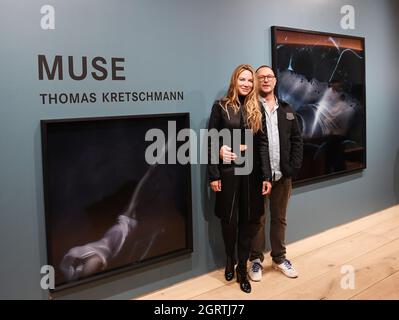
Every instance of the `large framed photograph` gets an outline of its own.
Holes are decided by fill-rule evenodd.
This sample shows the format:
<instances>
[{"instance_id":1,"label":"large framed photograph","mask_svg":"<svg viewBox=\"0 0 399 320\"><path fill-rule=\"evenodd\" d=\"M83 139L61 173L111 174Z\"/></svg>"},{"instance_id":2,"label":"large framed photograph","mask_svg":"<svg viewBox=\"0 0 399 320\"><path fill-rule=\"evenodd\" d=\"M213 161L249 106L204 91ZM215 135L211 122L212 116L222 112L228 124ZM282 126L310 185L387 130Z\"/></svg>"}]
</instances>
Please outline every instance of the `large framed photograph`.
<instances>
[{"instance_id":1,"label":"large framed photograph","mask_svg":"<svg viewBox=\"0 0 399 320\"><path fill-rule=\"evenodd\" d=\"M176 132L189 128L189 113L172 114L74 119L41 120L47 249L48 263L55 268L55 291L59 290L123 271L149 265L165 259L191 253L192 248L191 173L190 164L167 163L168 146L153 152L161 159L165 155L166 162L146 162L146 149L155 141L146 141L146 133L152 128L164 133L165 141L175 141L177 148L188 141L176 141Z\"/></svg>"},{"instance_id":2,"label":"large framed photograph","mask_svg":"<svg viewBox=\"0 0 399 320\"><path fill-rule=\"evenodd\" d=\"M365 38L273 26L272 31L272 63L278 79L277 88L278 98L287 102L295 109L304 140L304 158L303 165L296 179L295 183L310 182L341 174L357 171L366 168L366 117L365 84Z\"/></svg>"}]
</instances>

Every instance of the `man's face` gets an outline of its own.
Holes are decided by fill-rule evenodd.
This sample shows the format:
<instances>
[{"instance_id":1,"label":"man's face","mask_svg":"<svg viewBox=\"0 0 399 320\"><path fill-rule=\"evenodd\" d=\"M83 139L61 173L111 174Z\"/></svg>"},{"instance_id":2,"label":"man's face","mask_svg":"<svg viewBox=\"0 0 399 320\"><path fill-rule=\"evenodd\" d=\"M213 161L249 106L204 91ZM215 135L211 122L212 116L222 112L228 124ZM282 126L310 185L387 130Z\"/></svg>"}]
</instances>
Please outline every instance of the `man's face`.
<instances>
[{"instance_id":1,"label":"man's face","mask_svg":"<svg viewBox=\"0 0 399 320\"><path fill-rule=\"evenodd\" d=\"M277 82L273 70L267 67L263 67L257 71L257 77L259 85L259 90L261 95L264 96L273 93Z\"/></svg>"}]
</instances>

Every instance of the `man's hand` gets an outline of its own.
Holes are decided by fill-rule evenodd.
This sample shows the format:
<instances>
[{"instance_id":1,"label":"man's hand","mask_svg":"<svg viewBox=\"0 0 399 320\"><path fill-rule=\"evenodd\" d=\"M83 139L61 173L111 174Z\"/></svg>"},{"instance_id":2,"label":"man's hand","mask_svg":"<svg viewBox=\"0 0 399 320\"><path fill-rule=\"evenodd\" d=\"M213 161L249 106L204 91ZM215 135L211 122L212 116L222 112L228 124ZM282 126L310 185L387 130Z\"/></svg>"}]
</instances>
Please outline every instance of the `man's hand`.
<instances>
[{"instance_id":1,"label":"man's hand","mask_svg":"<svg viewBox=\"0 0 399 320\"><path fill-rule=\"evenodd\" d=\"M262 195L269 195L271 193L272 185L271 183L267 181L263 181L262 188Z\"/></svg>"},{"instance_id":2,"label":"man's hand","mask_svg":"<svg viewBox=\"0 0 399 320\"><path fill-rule=\"evenodd\" d=\"M228 146L227 145L223 145L220 149L219 155L223 162L227 163L231 163L231 161L234 161L237 157L238 156L234 153L230 151L233 150Z\"/></svg>"},{"instance_id":3,"label":"man's hand","mask_svg":"<svg viewBox=\"0 0 399 320\"><path fill-rule=\"evenodd\" d=\"M211 189L215 192L220 192L221 190L221 180L218 180L210 182Z\"/></svg>"}]
</instances>

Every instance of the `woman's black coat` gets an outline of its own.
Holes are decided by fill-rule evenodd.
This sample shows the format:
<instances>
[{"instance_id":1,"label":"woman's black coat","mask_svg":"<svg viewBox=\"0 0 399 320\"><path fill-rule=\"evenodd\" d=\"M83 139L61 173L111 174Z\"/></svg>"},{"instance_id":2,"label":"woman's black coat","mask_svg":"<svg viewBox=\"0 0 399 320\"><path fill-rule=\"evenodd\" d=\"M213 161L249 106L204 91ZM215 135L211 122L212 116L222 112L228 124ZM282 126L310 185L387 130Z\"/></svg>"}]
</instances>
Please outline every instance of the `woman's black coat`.
<instances>
[{"instance_id":1,"label":"woman's black coat","mask_svg":"<svg viewBox=\"0 0 399 320\"><path fill-rule=\"evenodd\" d=\"M255 219L260 217L264 212L264 196L262 196L262 181L271 181L271 174L265 116L264 109L260 106L262 114L262 130L253 135L253 171L248 175L242 177L247 180L248 186L247 190L240 192L246 192L245 197L247 205L245 207L249 219ZM214 144L208 138L208 177L210 182L220 180L222 184L222 191L216 193L215 215L226 221L230 221L233 203L234 193L237 188L237 184L239 179L234 170L238 165L233 162L225 165L219 157L219 150L224 143L232 148L231 144L223 142L220 137L218 146ZM239 112L235 113L232 108L229 108L229 115L223 109L218 100L213 105L209 121L208 129L215 129L219 131L223 129L228 129L233 137L233 129L240 129L242 133L242 140L244 136L244 129L248 129L244 108L241 106ZM212 159L219 159L219 164L212 164Z\"/></svg>"}]
</instances>

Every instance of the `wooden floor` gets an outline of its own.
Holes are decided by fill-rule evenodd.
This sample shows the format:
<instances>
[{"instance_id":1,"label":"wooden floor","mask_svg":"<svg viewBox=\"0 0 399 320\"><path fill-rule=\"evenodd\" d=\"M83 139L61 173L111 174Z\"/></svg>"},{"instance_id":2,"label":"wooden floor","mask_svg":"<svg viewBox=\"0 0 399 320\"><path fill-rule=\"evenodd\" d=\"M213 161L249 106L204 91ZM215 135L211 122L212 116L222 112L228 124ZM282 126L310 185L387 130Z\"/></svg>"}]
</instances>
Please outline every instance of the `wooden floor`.
<instances>
[{"instance_id":1,"label":"wooden floor","mask_svg":"<svg viewBox=\"0 0 399 320\"><path fill-rule=\"evenodd\" d=\"M191 279L141 297L138 299L163 299L167 300L182 299L222 300L231 299L362 299L399 299L399 205L385 210L344 225L336 227L319 234L288 245L287 249L288 257L301 275L296 279L289 279L279 272L271 269L271 261L268 254L263 264L264 268L262 282L252 282L252 294L243 293L235 281L225 282L222 269ZM354 269L354 273L347 272Z\"/></svg>"}]
</instances>

